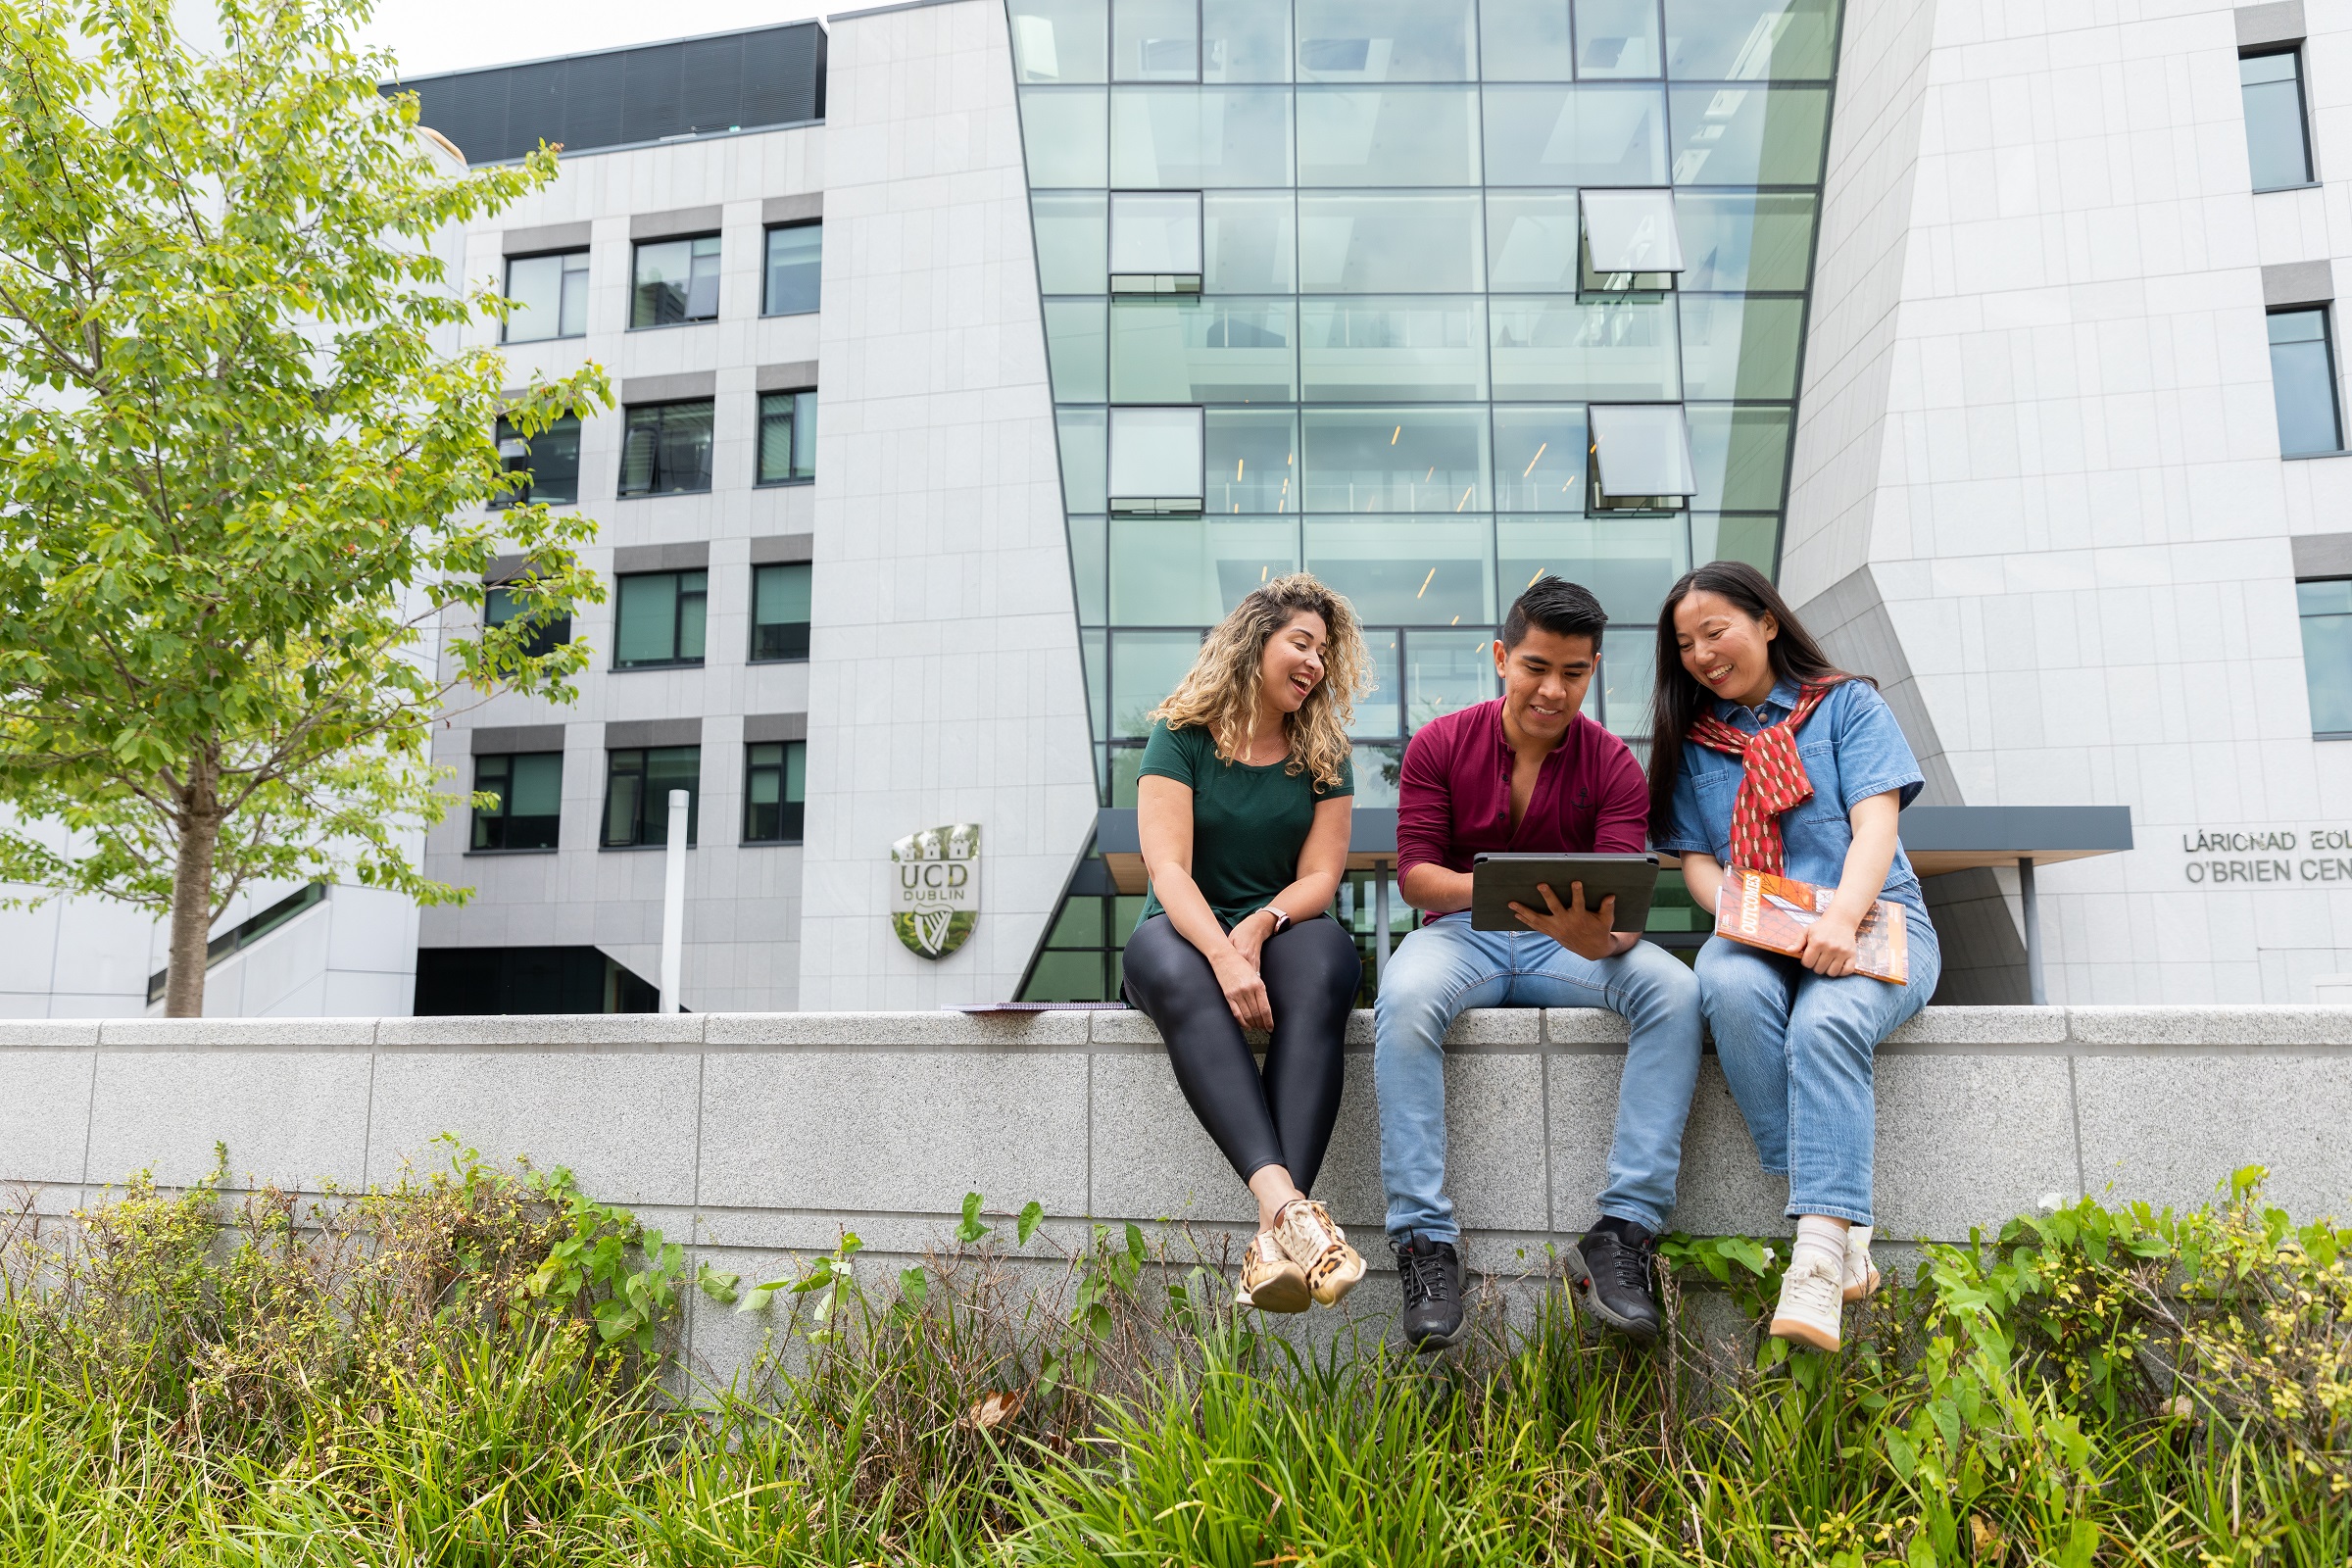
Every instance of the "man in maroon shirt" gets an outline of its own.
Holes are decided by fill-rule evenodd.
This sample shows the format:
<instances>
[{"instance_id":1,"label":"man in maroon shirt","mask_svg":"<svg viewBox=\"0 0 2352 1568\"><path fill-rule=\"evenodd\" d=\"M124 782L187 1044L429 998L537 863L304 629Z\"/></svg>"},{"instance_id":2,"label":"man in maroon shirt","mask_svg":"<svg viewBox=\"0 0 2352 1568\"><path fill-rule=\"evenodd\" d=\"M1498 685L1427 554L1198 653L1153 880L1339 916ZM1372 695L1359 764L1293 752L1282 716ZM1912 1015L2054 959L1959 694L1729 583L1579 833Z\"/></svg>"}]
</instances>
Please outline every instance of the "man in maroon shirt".
<instances>
[{"instance_id":1,"label":"man in maroon shirt","mask_svg":"<svg viewBox=\"0 0 2352 1568\"><path fill-rule=\"evenodd\" d=\"M1525 931L1474 932L1470 915L1473 856L1491 852L1631 853L1644 848L1648 787L1627 745L1581 712L1599 656L1606 613L1586 588L1545 575L1512 605L1494 649L1503 696L1436 719L1413 734L1402 762L1397 833L1399 885L1407 903L1430 913L1391 958L1376 1001L1376 1069L1388 1232L1403 1280L1405 1336L1421 1350L1450 1347L1463 1330L1459 1229L1445 1190L1446 1124L1443 1040L1457 1013L1472 1006L1607 1007L1632 1025L1599 1220L1568 1251L1569 1275L1584 1304L1605 1323L1643 1340L1657 1335L1660 1317L1649 1288L1653 1243L1673 1205L1682 1136L1700 1062L1700 999L1693 971L1658 947L1610 930L1613 900L1587 913L1579 891L1551 897L1542 911L1516 906Z\"/></svg>"}]
</instances>

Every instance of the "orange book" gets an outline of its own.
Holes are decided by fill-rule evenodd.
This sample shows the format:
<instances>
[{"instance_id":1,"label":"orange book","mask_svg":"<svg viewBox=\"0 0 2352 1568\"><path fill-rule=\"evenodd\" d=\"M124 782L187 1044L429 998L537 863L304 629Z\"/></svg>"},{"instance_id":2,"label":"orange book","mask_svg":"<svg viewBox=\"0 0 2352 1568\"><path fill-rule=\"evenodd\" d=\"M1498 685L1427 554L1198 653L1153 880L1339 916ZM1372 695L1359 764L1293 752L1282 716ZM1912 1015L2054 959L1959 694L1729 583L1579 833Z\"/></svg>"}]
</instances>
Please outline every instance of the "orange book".
<instances>
[{"instance_id":1,"label":"orange book","mask_svg":"<svg viewBox=\"0 0 2352 1568\"><path fill-rule=\"evenodd\" d=\"M1832 901L1837 890L1736 867L1726 871L1717 901L1715 933L1729 939L1791 956L1800 952L1805 932ZM1875 901L1857 927L1855 971L1895 985L1908 983L1906 908L1882 899Z\"/></svg>"}]
</instances>

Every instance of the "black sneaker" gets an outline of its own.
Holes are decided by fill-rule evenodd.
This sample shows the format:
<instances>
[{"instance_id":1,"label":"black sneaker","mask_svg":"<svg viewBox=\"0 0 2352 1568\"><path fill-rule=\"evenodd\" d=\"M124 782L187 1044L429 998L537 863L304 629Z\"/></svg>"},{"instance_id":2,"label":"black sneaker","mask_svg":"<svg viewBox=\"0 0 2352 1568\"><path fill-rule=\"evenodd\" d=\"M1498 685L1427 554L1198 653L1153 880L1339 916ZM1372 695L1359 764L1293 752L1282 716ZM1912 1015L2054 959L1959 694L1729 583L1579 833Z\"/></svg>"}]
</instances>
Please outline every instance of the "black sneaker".
<instances>
[{"instance_id":1,"label":"black sneaker","mask_svg":"<svg viewBox=\"0 0 2352 1568\"><path fill-rule=\"evenodd\" d=\"M1394 1250L1401 1279L1403 1298L1402 1326L1406 1338L1416 1351L1429 1352L1451 1348L1460 1340L1464 1329L1463 1273L1457 1250L1452 1244L1415 1235Z\"/></svg>"},{"instance_id":2,"label":"black sneaker","mask_svg":"<svg viewBox=\"0 0 2352 1568\"><path fill-rule=\"evenodd\" d=\"M1605 1216L1566 1250L1568 1278L1579 1304L1607 1326L1641 1341L1655 1340L1660 1330L1660 1315L1651 1291L1654 1238L1629 1221Z\"/></svg>"}]
</instances>

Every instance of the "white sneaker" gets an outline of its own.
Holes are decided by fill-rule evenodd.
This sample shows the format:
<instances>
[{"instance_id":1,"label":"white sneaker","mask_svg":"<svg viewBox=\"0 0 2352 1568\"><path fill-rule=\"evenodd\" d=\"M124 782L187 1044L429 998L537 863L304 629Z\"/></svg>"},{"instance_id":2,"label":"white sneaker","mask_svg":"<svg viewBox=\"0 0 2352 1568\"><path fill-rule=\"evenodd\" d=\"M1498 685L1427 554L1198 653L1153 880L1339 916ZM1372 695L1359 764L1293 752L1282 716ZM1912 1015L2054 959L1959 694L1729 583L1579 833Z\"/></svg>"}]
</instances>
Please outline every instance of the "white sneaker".
<instances>
[{"instance_id":1,"label":"white sneaker","mask_svg":"<svg viewBox=\"0 0 2352 1568\"><path fill-rule=\"evenodd\" d=\"M1788 1266L1768 1333L1828 1352L1836 1352L1840 1347L1843 1281L1837 1265L1802 1257Z\"/></svg>"},{"instance_id":2,"label":"white sneaker","mask_svg":"<svg viewBox=\"0 0 2352 1568\"><path fill-rule=\"evenodd\" d=\"M1869 1249L1873 1234L1872 1227L1855 1225L1847 1229L1842 1281L1842 1299L1847 1302L1859 1301L1876 1292L1881 1283L1881 1274L1871 1259Z\"/></svg>"}]
</instances>

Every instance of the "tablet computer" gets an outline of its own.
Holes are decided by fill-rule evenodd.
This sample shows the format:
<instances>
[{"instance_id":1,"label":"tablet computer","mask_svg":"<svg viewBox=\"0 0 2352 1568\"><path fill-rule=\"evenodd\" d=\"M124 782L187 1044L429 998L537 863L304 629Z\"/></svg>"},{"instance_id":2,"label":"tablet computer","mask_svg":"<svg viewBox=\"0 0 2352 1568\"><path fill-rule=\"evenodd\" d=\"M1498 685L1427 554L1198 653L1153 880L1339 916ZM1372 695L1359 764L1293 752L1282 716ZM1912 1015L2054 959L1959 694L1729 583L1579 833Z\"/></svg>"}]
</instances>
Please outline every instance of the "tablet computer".
<instances>
[{"instance_id":1,"label":"tablet computer","mask_svg":"<svg viewBox=\"0 0 2352 1568\"><path fill-rule=\"evenodd\" d=\"M1605 898L1615 896L1613 930L1634 933L1644 929L1661 862L1651 854L1601 854L1580 855L1501 853L1475 856L1473 871L1472 928L1481 931L1516 931L1529 929L1508 907L1513 901L1538 911L1546 907L1538 884L1547 884L1563 906L1570 905L1573 884L1583 884L1585 908L1596 911Z\"/></svg>"}]
</instances>

